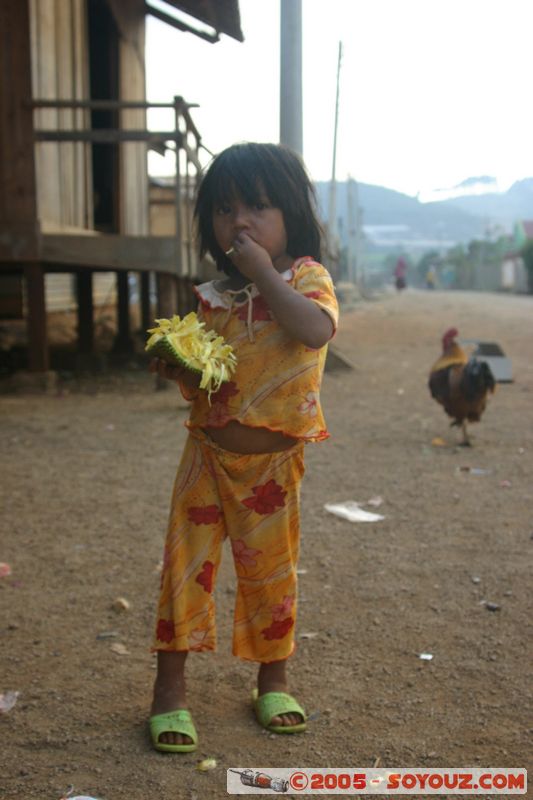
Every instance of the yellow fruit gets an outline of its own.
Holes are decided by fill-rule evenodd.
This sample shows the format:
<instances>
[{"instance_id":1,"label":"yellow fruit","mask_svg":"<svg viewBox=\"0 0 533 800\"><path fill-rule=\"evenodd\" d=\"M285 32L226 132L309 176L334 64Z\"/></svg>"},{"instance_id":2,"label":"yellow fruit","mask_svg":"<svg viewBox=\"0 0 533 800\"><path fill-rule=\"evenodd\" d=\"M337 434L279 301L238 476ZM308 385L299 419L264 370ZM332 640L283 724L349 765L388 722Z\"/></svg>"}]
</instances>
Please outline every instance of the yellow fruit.
<instances>
[{"instance_id":1,"label":"yellow fruit","mask_svg":"<svg viewBox=\"0 0 533 800\"><path fill-rule=\"evenodd\" d=\"M161 319L155 320L157 327L147 330L150 335L145 348L149 355L160 358L171 364L187 368L201 375L200 388L207 390L209 398L213 392L217 391L222 383L229 380L235 369L236 359L231 346L225 343L225 339L212 330L205 330L205 323L199 321L195 312L191 312L182 319L176 314L170 319Z\"/></svg>"}]
</instances>

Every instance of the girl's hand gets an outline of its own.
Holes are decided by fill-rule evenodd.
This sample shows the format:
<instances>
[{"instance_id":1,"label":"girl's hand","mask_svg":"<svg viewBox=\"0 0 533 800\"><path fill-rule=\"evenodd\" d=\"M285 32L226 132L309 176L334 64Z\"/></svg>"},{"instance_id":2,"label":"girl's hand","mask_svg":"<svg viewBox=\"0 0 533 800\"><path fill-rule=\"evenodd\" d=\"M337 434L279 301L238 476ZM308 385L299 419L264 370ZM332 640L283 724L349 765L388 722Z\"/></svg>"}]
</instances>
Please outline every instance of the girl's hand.
<instances>
[{"instance_id":1,"label":"girl's hand","mask_svg":"<svg viewBox=\"0 0 533 800\"><path fill-rule=\"evenodd\" d=\"M200 380L200 376L184 367L170 364L159 358L153 358L149 365L149 371L163 378L185 384L189 389L195 389L199 387Z\"/></svg>"},{"instance_id":2,"label":"girl's hand","mask_svg":"<svg viewBox=\"0 0 533 800\"><path fill-rule=\"evenodd\" d=\"M255 282L256 278L267 270L273 270L274 268L271 257L265 248L260 245L245 232L241 232L234 240L229 251L226 253L241 274L250 279L250 281Z\"/></svg>"}]
</instances>

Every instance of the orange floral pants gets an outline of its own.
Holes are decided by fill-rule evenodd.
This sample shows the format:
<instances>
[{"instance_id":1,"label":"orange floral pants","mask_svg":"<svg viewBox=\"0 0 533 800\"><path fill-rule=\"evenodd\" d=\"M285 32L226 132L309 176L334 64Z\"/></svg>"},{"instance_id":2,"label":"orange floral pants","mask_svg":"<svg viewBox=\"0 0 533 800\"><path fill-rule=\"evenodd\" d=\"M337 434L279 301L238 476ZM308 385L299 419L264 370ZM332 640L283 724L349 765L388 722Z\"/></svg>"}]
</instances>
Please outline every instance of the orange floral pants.
<instances>
[{"instance_id":1,"label":"orange floral pants","mask_svg":"<svg viewBox=\"0 0 533 800\"><path fill-rule=\"evenodd\" d=\"M283 452L244 455L226 451L216 445L201 431L195 429L188 437L174 486L164 557L154 651L203 651L216 649L215 609L213 591L224 539L229 537L238 582L233 626L233 653L241 658L261 662L269 662L287 658L293 652L296 605L296 570L299 548L299 488L304 473L303 442Z\"/></svg>"}]
</instances>

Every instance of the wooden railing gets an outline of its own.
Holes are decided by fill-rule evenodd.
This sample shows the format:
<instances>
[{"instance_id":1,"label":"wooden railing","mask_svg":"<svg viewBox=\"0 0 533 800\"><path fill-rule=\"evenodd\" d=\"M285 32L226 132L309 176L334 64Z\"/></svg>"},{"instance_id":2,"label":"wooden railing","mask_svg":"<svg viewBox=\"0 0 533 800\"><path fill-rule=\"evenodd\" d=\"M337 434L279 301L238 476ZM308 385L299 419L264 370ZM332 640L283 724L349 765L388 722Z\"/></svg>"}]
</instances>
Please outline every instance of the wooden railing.
<instances>
[{"instance_id":1,"label":"wooden railing","mask_svg":"<svg viewBox=\"0 0 533 800\"><path fill-rule=\"evenodd\" d=\"M155 131L144 129L113 128L57 129L34 129L35 142L60 142L115 145L127 142L144 142L152 149L162 154L173 149L175 153L175 183L176 271L179 276L193 276L195 268L190 235L185 236L184 226L190 231L192 224L192 210L194 194L202 168L199 154L202 148L209 152L201 142L201 136L192 119L189 110L198 105L189 103L177 95L171 104L143 101L100 100L49 100L37 99L30 102L33 109L104 111L120 112L130 110L172 109L174 113L174 126L172 130Z\"/></svg>"}]
</instances>

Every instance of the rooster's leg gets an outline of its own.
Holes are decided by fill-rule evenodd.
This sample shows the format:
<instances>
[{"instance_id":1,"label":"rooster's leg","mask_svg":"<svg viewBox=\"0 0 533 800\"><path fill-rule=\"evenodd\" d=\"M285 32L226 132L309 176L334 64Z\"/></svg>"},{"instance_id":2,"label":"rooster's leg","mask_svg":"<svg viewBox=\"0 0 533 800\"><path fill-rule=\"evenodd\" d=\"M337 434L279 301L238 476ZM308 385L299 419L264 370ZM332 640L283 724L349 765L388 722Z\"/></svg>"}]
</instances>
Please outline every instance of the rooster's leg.
<instances>
[{"instance_id":1,"label":"rooster's leg","mask_svg":"<svg viewBox=\"0 0 533 800\"><path fill-rule=\"evenodd\" d=\"M467 430L466 423L464 420L461 424L461 428L463 433L463 439L460 445L465 447L469 447L471 446L471 442L468 436Z\"/></svg>"}]
</instances>

